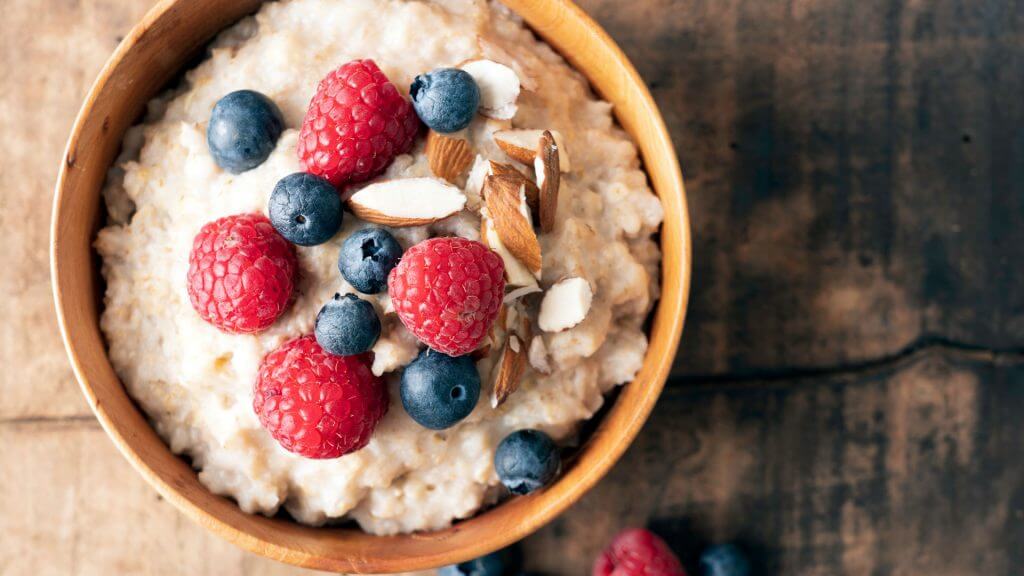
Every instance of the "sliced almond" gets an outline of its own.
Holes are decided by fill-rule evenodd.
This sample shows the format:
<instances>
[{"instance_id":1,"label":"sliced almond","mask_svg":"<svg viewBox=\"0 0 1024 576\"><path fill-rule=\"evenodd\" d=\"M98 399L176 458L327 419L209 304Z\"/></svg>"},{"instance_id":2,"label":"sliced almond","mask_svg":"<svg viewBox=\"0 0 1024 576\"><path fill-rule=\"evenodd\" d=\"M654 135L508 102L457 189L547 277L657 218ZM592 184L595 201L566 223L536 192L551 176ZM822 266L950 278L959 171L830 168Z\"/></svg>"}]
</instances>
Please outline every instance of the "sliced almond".
<instances>
[{"instance_id":1,"label":"sliced almond","mask_svg":"<svg viewBox=\"0 0 1024 576\"><path fill-rule=\"evenodd\" d=\"M501 241L486 205L481 210L481 242L500 256L503 261L506 281L509 286L537 286L537 279L526 266L511 254Z\"/></svg>"},{"instance_id":2,"label":"sliced almond","mask_svg":"<svg viewBox=\"0 0 1024 576\"><path fill-rule=\"evenodd\" d=\"M538 337L532 339L529 346L527 355L530 364L534 369L543 374L551 374L552 370L548 356L548 352L543 338Z\"/></svg>"},{"instance_id":3,"label":"sliced almond","mask_svg":"<svg viewBox=\"0 0 1024 576\"><path fill-rule=\"evenodd\" d=\"M510 119L514 117L517 111L516 103L521 89L519 77L513 69L492 60L478 59L464 63L459 67L472 76L480 90L479 112L486 117L497 119Z\"/></svg>"},{"instance_id":4,"label":"sliced almond","mask_svg":"<svg viewBox=\"0 0 1024 576\"><path fill-rule=\"evenodd\" d=\"M590 309L593 298L593 291L588 281L582 278L574 277L559 281L547 290L542 300L538 317L538 324L541 329L547 332L557 332L571 328L583 321Z\"/></svg>"},{"instance_id":5,"label":"sliced almond","mask_svg":"<svg viewBox=\"0 0 1024 576\"><path fill-rule=\"evenodd\" d=\"M512 304L521 298L527 295L540 292L542 291L539 286L533 285L525 286L519 287L510 291L504 296L503 303L507 305Z\"/></svg>"},{"instance_id":6,"label":"sliced almond","mask_svg":"<svg viewBox=\"0 0 1024 576\"><path fill-rule=\"evenodd\" d=\"M452 183L463 174L473 162L475 156L466 139L444 135L431 130L427 134L425 150L431 170L435 175Z\"/></svg>"},{"instance_id":7,"label":"sliced almond","mask_svg":"<svg viewBox=\"0 0 1024 576\"><path fill-rule=\"evenodd\" d=\"M540 245L532 225L530 213L525 194L525 187L519 180L508 176L491 175L485 179L484 192L484 199L500 240L513 256L525 265L535 277L540 278L542 262Z\"/></svg>"},{"instance_id":8,"label":"sliced almond","mask_svg":"<svg viewBox=\"0 0 1024 576\"><path fill-rule=\"evenodd\" d=\"M492 408L496 408L506 401L510 395L518 389L520 381L526 366L527 354L526 344L515 334L510 334L507 339L500 358L497 364L491 402Z\"/></svg>"},{"instance_id":9,"label":"sliced almond","mask_svg":"<svg viewBox=\"0 0 1024 576\"><path fill-rule=\"evenodd\" d=\"M559 148L551 132L545 130L540 139L536 158L534 163L539 191L538 211L541 230L546 233L552 231L555 225L560 185L559 159L560 155Z\"/></svg>"},{"instance_id":10,"label":"sliced almond","mask_svg":"<svg viewBox=\"0 0 1024 576\"><path fill-rule=\"evenodd\" d=\"M467 208L475 212L479 211L482 201L482 191L484 180L490 171L489 162L478 154L476 156L473 164L466 179L464 190L467 197Z\"/></svg>"},{"instance_id":11,"label":"sliced almond","mask_svg":"<svg viewBox=\"0 0 1024 576\"><path fill-rule=\"evenodd\" d=\"M460 189L436 178L422 177L390 180L373 183L355 192L348 200L349 209L358 217L369 222L392 227L404 227L425 225L448 217L462 210L466 202L466 197Z\"/></svg>"},{"instance_id":12,"label":"sliced almond","mask_svg":"<svg viewBox=\"0 0 1024 576\"><path fill-rule=\"evenodd\" d=\"M489 163L489 172L494 175L507 176L520 180L523 186L527 201L532 212L539 214L539 205L540 191L536 183L535 183L510 164L502 163L491 160Z\"/></svg>"},{"instance_id":13,"label":"sliced almond","mask_svg":"<svg viewBox=\"0 0 1024 576\"><path fill-rule=\"evenodd\" d=\"M493 133L495 144L512 159L527 165L532 165L536 152L537 147L542 131L536 130L500 130Z\"/></svg>"},{"instance_id":14,"label":"sliced almond","mask_svg":"<svg viewBox=\"0 0 1024 576\"><path fill-rule=\"evenodd\" d=\"M517 130L498 130L493 133L493 137L497 146L510 157L519 162L529 166L533 166L537 153L539 143L545 131L539 130L515 129ZM549 130L559 150L559 170L564 173L570 171L570 165L568 152L564 144L562 134L555 130Z\"/></svg>"}]
</instances>

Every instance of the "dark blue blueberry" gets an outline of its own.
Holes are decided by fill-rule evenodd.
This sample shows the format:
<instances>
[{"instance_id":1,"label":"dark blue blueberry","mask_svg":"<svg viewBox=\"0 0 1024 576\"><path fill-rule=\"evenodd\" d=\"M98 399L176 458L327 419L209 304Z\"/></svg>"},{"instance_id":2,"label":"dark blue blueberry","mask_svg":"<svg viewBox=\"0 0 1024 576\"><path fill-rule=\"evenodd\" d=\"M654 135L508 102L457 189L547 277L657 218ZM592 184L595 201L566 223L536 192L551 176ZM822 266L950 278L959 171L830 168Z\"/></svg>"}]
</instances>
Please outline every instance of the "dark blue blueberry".
<instances>
[{"instance_id":1,"label":"dark blue blueberry","mask_svg":"<svg viewBox=\"0 0 1024 576\"><path fill-rule=\"evenodd\" d=\"M359 292L370 294L380 293L386 289L388 274L397 264L403 252L401 246L390 233L383 229L370 227L358 230L346 239L340 251L338 266L343 277Z\"/></svg>"},{"instance_id":2,"label":"dark blue blueberry","mask_svg":"<svg viewBox=\"0 0 1024 576\"><path fill-rule=\"evenodd\" d=\"M283 178L277 183L271 195L268 208L270 220L277 231L285 238L295 244L303 246L312 246L321 244L331 239L337 232L341 225L343 217L342 204L338 191L326 180L312 174L302 173L294 173Z\"/></svg>"},{"instance_id":3,"label":"dark blue blueberry","mask_svg":"<svg viewBox=\"0 0 1024 576\"><path fill-rule=\"evenodd\" d=\"M426 428L437 430L449 428L470 414L475 407L479 398L481 382L474 362L470 356L452 357L436 351L426 349L403 370L400 389L403 406L412 419Z\"/></svg>"},{"instance_id":4,"label":"dark blue blueberry","mask_svg":"<svg viewBox=\"0 0 1024 576\"><path fill-rule=\"evenodd\" d=\"M381 323L372 304L352 294L337 295L322 307L316 318L314 332L317 341L324 350L335 355L343 356L359 354L370 350L378 339L381 331Z\"/></svg>"},{"instance_id":5,"label":"dark blue blueberry","mask_svg":"<svg viewBox=\"0 0 1024 576\"><path fill-rule=\"evenodd\" d=\"M264 95L251 90L240 90L228 94L219 100L212 111L207 130L207 142L214 161L222 168L234 174L242 173L262 164L273 150L284 126L282 116L274 102Z\"/></svg>"},{"instance_id":6,"label":"dark blue blueberry","mask_svg":"<svg viewBox=\"0 0 1024 576\"><path fill-rule=\"evenodd\" d=\"M501 576L504 572L504 563L500 551L462 563L443 567L438 570L438 576Z\"/></svg>"},{"instance_id":7,"label":"dark blue blueberry","mask_svg":"<svg viewBox=\"0 0 1024 576\"><path fill-rule=\"evenodd\" d=\"M480 99L480 90L472 76L463 70L452 68L442 68L416 77L411 85L410 93L416 113L427 126L439 133L450 133L464 129L469 125L476 113Z\"/></svg>"},{"instance_id":8,"label":"dark blue blueberry","mask_svg":"<svg viewBox=\"0 0 1024 576\"><path fill-rule=\"evenodd\" d=\"M701 554L699 563L702 576L749 576L751 570L749 561L740 548L733 544L721 544L708 547Z\"/></svg>"},{"instance_id":9,"label":"dark blue blueberry","mask_svg":"<svg viewBox=\"0 0 1024 576\"><path fill-rule=\"evenodd\" d=\"M512 493L522 495L528 494L549 484L558 474L561 464L558 447L548 435L538 430L527 429L514 432L503 439L496 450L494 463L495 469L501 481Z\"/></svg>"}]
</instances>

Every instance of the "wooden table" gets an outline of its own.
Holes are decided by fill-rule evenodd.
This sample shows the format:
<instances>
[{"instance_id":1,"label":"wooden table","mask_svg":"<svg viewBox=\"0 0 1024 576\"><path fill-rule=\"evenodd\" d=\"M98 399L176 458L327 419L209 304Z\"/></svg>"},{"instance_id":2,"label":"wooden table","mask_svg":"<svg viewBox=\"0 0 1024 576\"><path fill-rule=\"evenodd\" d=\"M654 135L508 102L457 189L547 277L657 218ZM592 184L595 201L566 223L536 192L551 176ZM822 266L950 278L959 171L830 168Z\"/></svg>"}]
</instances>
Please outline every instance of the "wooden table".
<instances>
[{"instance_id":1,"label":"wooden table","mask_svg":"<svg viewBox=\"0 0 1024 576\"><path fill-rule=\"evenodd\" d=\"M648 79L675 137L687 180L695 226L694 295L673 381L636 444L608 478L567 514L524 544L531 566L553 574L583 574L603 542L624 525L646 524L668 538L692 568L698 549L709 541L738 540L753 554L760 575L865 574L1018 574L1024 564L1024 85L1024 7L1019 0L649 0L585 0L580 4L606 26ZM60 344L52 311L46 251L51 190L63 143L79 102L109 53L151 0L9 0L0 23L0 130L7 145L0 156L2 245L0 364L0 574L288 574L302 572L243 553L192 524L157 496L113 449L81 398Z\"/></svg>"}]
</instances>

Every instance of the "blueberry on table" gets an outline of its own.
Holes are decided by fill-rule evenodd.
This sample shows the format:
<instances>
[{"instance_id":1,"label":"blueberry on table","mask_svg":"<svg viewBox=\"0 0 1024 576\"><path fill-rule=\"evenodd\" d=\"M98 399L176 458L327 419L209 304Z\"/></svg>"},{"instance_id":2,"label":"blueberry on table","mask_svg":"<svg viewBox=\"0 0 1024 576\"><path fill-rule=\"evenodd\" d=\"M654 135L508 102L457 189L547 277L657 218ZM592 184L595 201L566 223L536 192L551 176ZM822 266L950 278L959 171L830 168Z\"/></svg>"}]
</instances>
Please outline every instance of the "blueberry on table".
<instances>
[{"instance_id":1,"label":"blueberry on table","mask_svg":"<svg viewBox=\"0 0 1024 576\"><path fill-rule=\"evenodd\" d=\"M479 88L472 76L463 70L452 68L441 68L415 78L410 89L410 93L416 113L425 124L433 130L440 133L449 133L458 131L467 127L475 116L481 97Z\"/></svg>"},{"instance_id":2,"label":"blueberry on table","mask_svg":"<svg viewBox=\"0 0 1024 576\"><path fill-rule=\"evenodd\" d=\"M700 558L700 568L702 576L749 576L751 571L749 561L740 548L733 544L721 544L708 547L702 552Z\"/></svg>"},{"instance_id":3,"label":"blueberry on table","mask_svg":"<svg viewBox=\"0 0 1024 576\"><path fill-rule=\"evenodd\" d=\"M475 407L479 398L481 383L474 361L468 356L454 357L426 348L403 371L400 390L403 407L412 419L428 429L439 430L449 428L469 415Z\"/></svg>"},{"instance_id":4,"label":"blueberry on table","mask_svg":"<svg viewBox=\"0 0 1024 576\"><path fill-rule=\"evenodd\" d=\"M262 164L273 150L284 126L283 119L278 107L266 95L250 90L239 90L228 94L220 99L214 107L207 128L207 143L214 161L222 168L234 174L242 173Z\"/></svg>"},{"instance_id":5,"label":"blueberry on table","mask_svg":"<svg viewBox=\"0 0 1024 576\"><path fill-rule=\"evenodd\" d=\"M337 295L321 308L316 318L314 331L316 340L325 351L340 356L354 355L369 351L377 341L381 332L381 322L372 304L352 294Z\"/></svg>"},{"instance_id":6,"label":"blueberry on table","mask_svg":"<svg viewBox=\"0 0 1024 576\"><path fill-rule=\"evenodd\" d=\"M269 217L275 229L285 238L295 244L302 246L312 246L321 244L331 239L340 228L343 218L342 202L336 189L326 180L317 176L301 172L285 176L275 186L271 194L268 207Z\"/></svg>"},{"instance_id":7,"label":"blueberry on table","mask_svg":"<svg viewBox=\"0 0 1024 576\"><path fill-rule=\"evenodd\" d=\"M367 294L375 294L386 290L388 275L397 264L403 252L402 247L392 235L382 228L369 227L356 231L345 240L340 252L338 266L343 277L359 292Z\"/></svg>"},{"instance_id":8,"label":"blueberry on table","mask_svg":"<svg viewBox=\"0 0 1024 576\"><path fill-rule=\"evenodd\" d=\"M438 576L502 576L504 573L504 564L500 551L462 563L443 567L438 570Z\"/></svg>"},{"instance_id":9,"label":"blueberry on table","mask_svg":"<svg viewBox=\"0 0 1024 576\"><path fill-rule=\"evenodd\" d=\"M528 494L550 484L558 474L561 464L558 447L548 435L538 430L526 429L514 432L502 440L495 453L494 462L495 469L502 483L514 494L523 495Z\"/></svg>"}]
</instances>

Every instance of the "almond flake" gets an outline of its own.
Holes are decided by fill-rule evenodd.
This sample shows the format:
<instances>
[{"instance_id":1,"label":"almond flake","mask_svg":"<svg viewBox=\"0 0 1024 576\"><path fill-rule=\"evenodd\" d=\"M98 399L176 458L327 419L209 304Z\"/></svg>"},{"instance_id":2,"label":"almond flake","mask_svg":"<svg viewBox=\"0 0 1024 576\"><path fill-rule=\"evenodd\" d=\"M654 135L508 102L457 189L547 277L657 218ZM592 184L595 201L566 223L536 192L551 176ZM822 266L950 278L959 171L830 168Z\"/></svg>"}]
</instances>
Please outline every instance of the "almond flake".
<instances>
[{"instance_id":1,"label":"almond flake","mask_svg":"<svg viewBox=\"0 0 1024 576\"><path fill-rule=\"evenodd\" d=\"M517 129L513 130L498 130L493 133L493 137L497 146L511 158L528 166L533 166L537 154L539 143L545 131L543 130ZM564 144L562 134L556 130L549 130L559 150L559 170L564 173L570 171L570 165L568 152Z\"/></svg>"},{"instance_id":2,"label":"almond flake","mask_svg":"<svg viewBox=\"0 0 1024 576\"><path fill-rule=\"evenodd\" d=\"M511 304L515 302L519 299L525 296L533 293L537 293L542 291L539 286L533 285L528 286L523 286L510 291L504 296L503 303L506 304Z\"/></svg>"},{"instance_id":3,"label":"almond flake","mask_svg":"<svg viewBox=\"0 0 1024 576\"><path fill-rule=\"evenodd\" d=\"M546 375L551 374L552 370L548 356L548 352L543 338L537 337L531 340L527 355L531 366L537 371Z\"/></svg>"},{"instance_id":4,"label":"almond flake","mask_svg":"<svg viewBox=\"0 0 1024 576\"><path fill-rule=\"evenodd\" d=\"M526 347L516 334L510 334L496 366L496 371L491 402L492 408L496 408L505 402L510 395L518 389L520 381L526 366Z\"/></svg>"},{"instance_id":5,"label":"almond flake","mask_svg":"<svg viewBox=\"0 0 1024 576\"><path fill-rule=\"evenodd\" d=\"M526 199L524 185L512 177L492 175L485 178L484 197L490 215L493 220L500 240L513 256L525 265L535 277L540 278L542 262L540 245L532 226L529 208Z\"/></svg>"},{"instance_id":6,"label":"almond flake","mask_svg":"<svg viewBox=\"0 0 1024 576\"><path fill-rule=\"evenodd\" d=\"M482 207L480 212L481 216L481 242L500 256L504 263L504 270L506 281L509 286L537 286L537 279L526 266L515 257L501 241L486 207Z\"/></svg>"},{"instance_id":7,"label":"almond flake","mask_svg":"<svg viewBox=\"0 0 1024 576\"><path fill-rule=\"evenodd\" d=\"M452 183L465 172L473 162L474 155L466 139L444 135L433 131L429 131L426 138L425 152L427 156L431 170L435 175Z\"/></svg>"},{"instance_id":8,"label":"almond flake","mask_svg":"<svg viewBox=\"0 0 1024 576\"><path fill-rule=\"evenodd\" d=\"M551 232L555 227L560 185L560 172L558 168L560 155L558 146L551 132L544 131L539 142L539 146L535 163L536 176L539 188L539 219L542 232Z\"/></svg>"},{"instance_id":9,"label":"almond flake","mask_svg":"<svg viewBox=\"0 0 1024 576\"><path fill-rule=\"evenodd\" d=\"M486 117L497 119L510 119L514 117L517 111L516 102L520 92L520 81L518 76L512 68L491 60L480 59L470 61L463 64L459 67L472 76L480 90L479 112Z\"/></svg>"},{"instance_id":10,"label":"almond flake","mask_svg":"<svg viewBox=\"0 0 1024 576\"><path fill-rule=\"evenodd\" d=\"M527 201L531 210L535 213L539 213L539 201L540 191L536 183L529 179L521 172L510 164L502 163L491 160L489 163L489 173L493 175L508 176L520 180L523 186Z\"/></svg>"},{"instance_id":11,"label":"almond flake","mask_svg":"<svg viewBox=\"0 0 1024 576\"><path fill-rule=\"evenodd\" d=\"M580 323L586 317L592 304L593 292L589 282L582 278L574 277L559 281L547 290L541 303L538 324L541 329L547 332L557 332L571 328Z\"/></svg>"},{"instance_id":12,"label":"almond flake","mask_svg":"<svg viewBox=\"0 0 1024 576\"><path fill-rule=\"evenodd\" d=\"M424 177L380 181L369 185L355 192L348 200L349 209L359 218L372 223L394 227L405 227L429 224L448 217L462 210L466 202L466 197L461 190L440 179Z\"/></svg>"}]
</instances>

